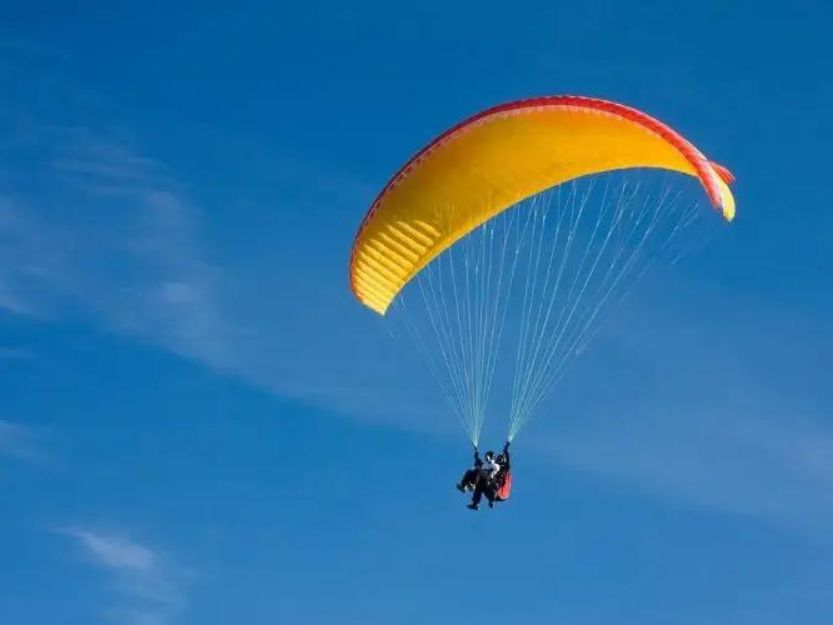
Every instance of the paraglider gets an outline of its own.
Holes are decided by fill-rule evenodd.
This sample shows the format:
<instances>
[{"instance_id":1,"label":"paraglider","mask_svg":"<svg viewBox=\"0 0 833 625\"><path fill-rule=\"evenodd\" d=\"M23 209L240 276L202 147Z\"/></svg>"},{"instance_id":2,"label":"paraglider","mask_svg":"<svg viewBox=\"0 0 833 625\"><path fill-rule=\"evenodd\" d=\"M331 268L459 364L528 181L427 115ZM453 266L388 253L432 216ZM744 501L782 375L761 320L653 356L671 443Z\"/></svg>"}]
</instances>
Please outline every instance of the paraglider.
<instances>
[{"instance_id":1,"label":"paraglider","mask_svg":"<svg viewBox=\"0 0 833 625\"><path fill-rule=\"evenodd\" d=\"M484 459L480 458L478 450L475 446L473 467L465 472L462 479L456 486L458 490L464 493L474 491L471 502L467 507L473 510L478 510L481 499L485 495L490 508L494 507L494 503L498 501L504 501L509 498L512 483L510 469L509 442L507 442L500 455L496 456L493 451L487 451L484 455Z\"/></svg>"},{"instance_id":2,"label":"paraglider","mask_svg":"<svg viewBox=\"0 0 833 625\"><path fill-rule=\"evenodd\" d=\"M678 243L711 217L699 202L704 196L725 222L735 218L735 202L730 188L732 173L708 159L685 138L661 122L633 108L605 100L574 96L555 96L523 100L492 107L448 129L404 164L375 198L357 233L350 257L350 287L359 301L382 317L395 309L476 450L495 387L509 415L507 445L536 413L552 388L561 380L571 360L586 348L603 318L623 300L653 261L679 253ZM488 480L482 480L484 464L476 453L474 471L457 486L492 502L508 499L512 484L507 447L504 451L505 472L500 466Z\"/></svg>"}]
</instances>

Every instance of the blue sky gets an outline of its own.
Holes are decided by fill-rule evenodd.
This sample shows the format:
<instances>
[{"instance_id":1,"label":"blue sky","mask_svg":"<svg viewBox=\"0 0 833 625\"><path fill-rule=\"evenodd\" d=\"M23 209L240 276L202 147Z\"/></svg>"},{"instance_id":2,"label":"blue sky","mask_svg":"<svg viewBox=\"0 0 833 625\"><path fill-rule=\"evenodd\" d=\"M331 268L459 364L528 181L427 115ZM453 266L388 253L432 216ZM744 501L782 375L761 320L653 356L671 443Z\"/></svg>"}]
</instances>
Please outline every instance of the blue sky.
<instances>
[{"instance_id":1,"label":"blue sky","mask_svg":"<svg viewBox=\"0 0 833 625\"><path fill-rule=\"evenodd\" d=\"M833 230L829 188L830 8L818 1L789 8L759 2L381 3L144 3L5 4L0 33L0 622L12 625L114 623L126 625L448 623L481 618L520 624L829 624L833 618L833 394L831 390ZM470 455L464 437L402 346L391 342L377 319L354 302L346 285L346 263L354 230L380 185L415 149L460 118L503 100L558 92L601 96L638 106L674 126L737 175L738 220L711 247L645 288L605 330L516 445L516 486L512 502L494 513L470 514L451 485Z\"/></svg>"}]
</instances>

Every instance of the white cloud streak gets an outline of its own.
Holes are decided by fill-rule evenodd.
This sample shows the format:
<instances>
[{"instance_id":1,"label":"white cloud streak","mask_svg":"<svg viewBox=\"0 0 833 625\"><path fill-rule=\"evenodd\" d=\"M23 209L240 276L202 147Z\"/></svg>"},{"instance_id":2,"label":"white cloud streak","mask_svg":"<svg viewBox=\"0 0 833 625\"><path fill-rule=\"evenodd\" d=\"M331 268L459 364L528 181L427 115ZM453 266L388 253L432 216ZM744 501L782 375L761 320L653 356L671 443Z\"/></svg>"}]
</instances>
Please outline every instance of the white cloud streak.
<instances>
[{"instance_id":1,"label":"white cloud streak","mask_svg":"<svg viewBox=\"0 0 833 625\"><path fill-rule=\"evenodd\" d=\"M119 537L101 535L88 530L77 529L67 530L68 534L76 538L97 563L108 568L139 573L146 573L152 569L156 559L153 552L148 548Z\"/></svg>"},{"instance_id":2,"label":"white cloud streak","mask_svg":"<svg viewBox=\"0 0 833 625\"><path fill-rule=\"evenodd\" d=\"M86 559L106 573L113 598L107 605L101 607L102 616L119 625L166 625L174 621L184 608L186 601L184 589L186 575L163 554L156 550L120 535L76 527L59 530L63 534L73 538L81 549Z\"/></svg>"},{"instance_id":3,"label":"white cloud streak","mask_svg":"<svg viewBox=\"0 0 833 625\"><path fill-rule=\"evenodd\" d=\"M796 419L789 424L758 414L726 412L726 405L710 411L684 410L677 414L666 412L628 419L589 418L588 431L564 434L552 447L559 462L603 475L615 481L635 486L641 490L699 507L745 516L825 535L833 522L833 430Z\"/></svg>"},{"instance_id":4,"label":"white cloud streak","mask_svg":"<svg viewBox=\"0 0 833 625\"><path fill-rule=\"evenodd\" d=\"M765 330L772 323L762 316L747 320L719 345L708 337L714 325L697 323L684 312L666 311L665 317L646 312L641 320L628 319L622 330L626 357L638 370L633 376L599 360L600 369L589 373L602 379L621 378L611 390L582 400L580 417L549 427L548 435L536 437L545 455L561 463L598 474L633 489L703 509L747 517L821 538L828 536L833 519L833 429L821 390L806 394L808 376L798 367L788 367L786 363L812 362L801 350L800 331L808 322L786 323L794 330L773 335ZM699 292L716 320L731 320L731 300L720 303ZM752 347L780 364L778 368L752 355ZM631 381L639 385L639 392L625 390ZM786 321L790 315L781 309L776 318Z\"/></svg>"},{"instance_id":5,"label":"white cloud streak","mask_svg":"<svg viewBox=\"0 0 833 625\"><path fill-rule=\"evenodd\" d=\"M84 152L83 167L75 166L69 175L65 160L60 162L60 174L70 177L75 191L66 189L62 201L74 205L73 213L53 212L54 199L31 197L0 197L0 308L12 313L48 319L54 317L84 317L111 329L156 343L176 353L222 368L228 368L233 360L229 340L223 335L234 326L224 318L217 297L216 283L221 273L204 259L198 241L198 214L186 204L153 161L133 154L124 146L113 145L87 131L72 131L74 149ZM87 148L78 148L82 138L92 144ZM55 133L54 139L67 133Z\"/></svg>"}]
</instances>

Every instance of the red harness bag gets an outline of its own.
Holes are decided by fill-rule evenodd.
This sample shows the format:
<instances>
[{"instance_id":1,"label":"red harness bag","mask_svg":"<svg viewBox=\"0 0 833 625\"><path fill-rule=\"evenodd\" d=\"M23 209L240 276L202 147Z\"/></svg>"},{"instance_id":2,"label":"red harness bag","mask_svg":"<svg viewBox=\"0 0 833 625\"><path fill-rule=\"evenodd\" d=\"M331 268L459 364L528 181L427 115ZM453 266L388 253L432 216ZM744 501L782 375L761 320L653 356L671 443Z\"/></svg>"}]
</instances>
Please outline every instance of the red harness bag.
<instances>
[{"instance_id":1,"label":"red harness bag","mask_svg":"<svg viewBox=\"0 0 833 625\"><path fill-rule=\"evenodd\" d=\"M512 476L510 470L506 475L504 480L496 494L496 499L500 501L506 500L510 497L512 485Z\"/></svg>"}]
</instances>

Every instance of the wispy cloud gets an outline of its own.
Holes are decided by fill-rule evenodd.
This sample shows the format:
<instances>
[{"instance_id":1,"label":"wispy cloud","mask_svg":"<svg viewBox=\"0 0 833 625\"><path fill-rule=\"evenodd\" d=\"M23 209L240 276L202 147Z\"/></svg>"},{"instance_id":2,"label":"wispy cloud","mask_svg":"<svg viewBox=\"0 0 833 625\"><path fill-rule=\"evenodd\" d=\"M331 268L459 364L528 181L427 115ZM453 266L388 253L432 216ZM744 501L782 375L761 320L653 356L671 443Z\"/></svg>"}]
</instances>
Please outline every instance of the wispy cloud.
<instances>
[{"instance_id":1,"label":"wispy cloud","mask_svg":"<svg viewBox=\"0 0 833 625\"><path fill-rule=\"evenodd\" d=\"M59 530L63 534L74 539L82 551L86 559L105 573L113 595L111 602L101 608L102 614L118 625L166 625L174 621L184 608L186 601L184 587L187 575L163 553L121 535L100 532L86 528L73 527Z\"/></svg>"},{"instance_id":2,"label":"wispy cloud","mask_svg":"<svg viewBox=\"0 0 833 625\"><path fill-rule=\"evenodd\" d=\"M227 369L233 359L230 340L224 335L234 327L221 310L215 284L222 272L204 259L198 236L200 214L188 205L160 164L136 154L108 136L97 136L93 131L74 129L52 133L51 142L71 136L71 141L56 148L64 154L57 163L40 163L45 171L54 170L57 186L64 191L59 198L27 194L0 196L0 308L16 314L48 318L64 316L85 317L111 329L151 341L179 354ZM56 211L56 203L73 205L73 211Z\"/></svg>"},{"instance_id":3,"label":"wispy cloud","mask_svg":"<svg viewBox=\"0 0 833 625\"><path fill-rule=\"evenodd\" d=\"M642 323L630 319L625 331L628 359L632 364L645 363L645 369L633 375L613 368L595 372L602 377L618 376L620 392L582 400L581 416L551 428L553 436L536 437L545 454L571 466L605 476L632 489L712 511L743 516L819 536L828 536L833 519L833 429L822 393L805 394L809 377L799 364L813 361L800 352L801 334L807 331L807 321L786 323L792 329L773 335L765 330L771 324L760 310L757 319L748 319L720 344L704 339L718 323L731 318L731 299L721 305L710 301L717 323L700 325L681 311L663 319L655 313L646 313ZM774 369L752 354L753 347L782 365ZM638 384L642 392L626 392L630 380ZM814 351L823 338L815 335L809 344ZM788 311L773 312L782 320L790 319ZM794 383L797 393L789 392Z\"/></svg>"},{"instance_id":4,"label":"wispy cloud","mask_svg":"<svg viewBox=\"0 0 833 625\"><path fill-rule=\"evenodd\" d=\"M712 410L681 410L678 414L668 411L626 421L615 418L590 418L594 432L566 434L551 446L560 462L600 474L642 490L700 507L751 517L825 535L833 522L833 430L805 422L797 415L789 425L775 418L757 413L727 411L727 406L717 406Z\"/></svg>"},{"instance_id":5,"label":"wispy cloud","mask_svg":"<svg viewBox=\"0 0 833 625\"><path fill-rule=\"evenodd\" d=\"M324 319L335 305L349 305L341 267L342 250L350 234L338 238L337 264L308 270L325 273L298 285L294 269L303 258L273 258L258 275L214 262L202 242L203 216L167 165L144 153L137 141L115 123L89 126L88 115L62 111L60 120L3 107L0 99L0 122L16 140L0 147L22 171L0 173L0 309L48 320L79 319L161 347L278 393L309 397L310 387L320 391L313 400L351 412L365 412L370 404L389 417L385 400L374 401L367 391L372 389L348 363L325 358L334 341L360 342L343 326ZM324 189L333 198L349 186L351 195L361 193L354 180L321 174L316 168L285 159L276 164L276 176L285 179L292 197L307 189ZM295 241L283 240L268 252L306 254L311 245L334 246L312 237L301 246L301 232ZM314 215L302 235L310 237L314 219L332 219L328 214ZM339 275L338 291L333 295L329 272ZM333 388L359 391L333 393ZM313 318L323 317L316 329ZM3 174L12 181L3 185Z\"/></svg>"},{"instance_id":6,"label":"wispy cloud","mask_svg":"<svg viewBox=\"0 0 833 625\"><path fill-rule=\"evenodd\" d=\"M152 569L156 559L154 553L146 547L118 537L101 535L90 531L80 529L66 530L69 535L74 536L93 557L97 563L112 569L144 573Z\"/></svg>"},{"instance_id":7,"label":"wispy cloud","mask_svg":"<svg viewBox=\"0 0 833 625\"><path fill-rule=\"evenodd\" d=\"M79 317L119 332L153 342L181 355L227 369L232 358L231 343L224 335L235 325L226 318L218 299L216 282L221 274L205 257L199 241L200 215L189 203L173 176L163 164L144 154L99 98L72 79L71 58L51 53L36 42L0 38L0 48L6 51L4 70L13 80L14 91L0 97L0 157L5 163L0 175L0 310L46 319ZM41 107L41 91L47 76L54 93L49 102L60 96L62 107Z\"/></svg>"},{"instance_id":8,"label":"wispy cloud","mask_svg":"<svg viewBox=\"0 0 833 625\"><path fill-rule=\"evenodd\" d=\"M50 165L58 177L92 196L120 196L142 200L143 195L155 193L173 193L177 185L162 163L136 152L125 138L119 137L118 133L82 126L52 128L54 139L54 154Z\"/></svg>"}]
</instances>

